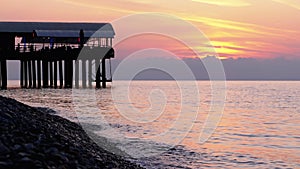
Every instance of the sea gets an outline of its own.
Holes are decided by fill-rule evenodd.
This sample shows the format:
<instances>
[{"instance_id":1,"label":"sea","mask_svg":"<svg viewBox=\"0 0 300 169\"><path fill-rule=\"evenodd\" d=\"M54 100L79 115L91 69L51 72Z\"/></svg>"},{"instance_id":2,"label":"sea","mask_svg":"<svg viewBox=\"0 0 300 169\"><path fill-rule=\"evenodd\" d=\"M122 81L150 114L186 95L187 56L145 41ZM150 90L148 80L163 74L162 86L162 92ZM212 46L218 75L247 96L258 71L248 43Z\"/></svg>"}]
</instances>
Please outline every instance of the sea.
<instances>
[{"instance_id":1,"label":"sea","mask_svg":"<svg viewBox=\"0 0 300 169\"><path fill-rule=\"evenodd\" d=\"M99 145L113 153L119 153L129 160L146 168L300 168L300 81L228 81L223 84L222 88L214 87L210 81L185 81L181 82L173 81L126 81L114 82L104 89L20 89L17 81L9 81L10 89L1 91L1 95L13 98L28 105L42 108L50 113L63 117L80 124ZM97 140L98 135L102 141Z\"/></svg>"}]
</instances>

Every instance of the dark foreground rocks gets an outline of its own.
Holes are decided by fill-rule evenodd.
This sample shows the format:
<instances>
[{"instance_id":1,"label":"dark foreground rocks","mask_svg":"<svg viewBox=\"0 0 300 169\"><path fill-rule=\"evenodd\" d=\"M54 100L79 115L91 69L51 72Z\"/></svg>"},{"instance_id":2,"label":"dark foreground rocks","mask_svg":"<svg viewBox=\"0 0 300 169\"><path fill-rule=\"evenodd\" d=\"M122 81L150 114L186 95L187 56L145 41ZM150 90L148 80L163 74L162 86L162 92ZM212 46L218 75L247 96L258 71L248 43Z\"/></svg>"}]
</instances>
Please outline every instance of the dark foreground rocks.
<instances>
[{"instance_id":1,"label":"dark foreground rocks","mask_svg":"<svg viewBox=\"0 0 300 169\"><path fill-rule=\"evenodd\" d=\"M93 142L79 125L58 116L48 114L37 109L23 104L14 100L0 96L0 130L1 134L0 139L0 168L140 168L140 167L121 158L99 147Z\"/></svg>"}]
</instances>

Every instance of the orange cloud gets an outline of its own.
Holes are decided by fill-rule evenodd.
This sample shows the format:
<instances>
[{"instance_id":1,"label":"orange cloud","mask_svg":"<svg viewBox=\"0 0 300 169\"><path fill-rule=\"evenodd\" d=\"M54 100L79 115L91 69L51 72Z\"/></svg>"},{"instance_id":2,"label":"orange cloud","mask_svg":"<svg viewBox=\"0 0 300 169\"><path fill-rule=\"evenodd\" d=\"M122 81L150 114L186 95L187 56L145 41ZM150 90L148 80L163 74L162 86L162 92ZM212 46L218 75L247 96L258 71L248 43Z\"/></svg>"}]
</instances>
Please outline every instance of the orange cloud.
<instances>
[{"instance_id":1,"label":"orange cloud","mask_svg":"<svg viewBox=\"0 0 300 169\"><path fill-rule=\"evenodd\" d=\"M247 6L251 5L251 4L245 1L241 0L226 0L222 1L218 0L193 0L191 1L197 2L213 5L221 6L232 7L236 7Z\"/></svg>"},{"instance_id":2,"label":"orange cloud","mask_svg":"<svg viewBox=\"0 0 300 169\"><path fill-rule=\"evenodd\" d=\"M199 22L203 24L218 28L225 29L227 29L235 31L239 31L257 34L263 35L280 36L286 36L281 32L294 33L299 33L298 31L288 30L279 29L275 28L267 27L259 25L234 21L220 19L204 17L190 16L185 16L187 17L183 17L183 19L195 22Z\"/></svg>"},{"instance_id":3,"label":"orange cloud","mask_svg":"<svg viewBox=\"0 0 300 169\"><path fill-rule=\"evenodd\" d=\"M273 1L284 4L285 5L289 6L296 9L300 10L300 4L299 0L273 0Z\"/></svg>"}]
</instances>

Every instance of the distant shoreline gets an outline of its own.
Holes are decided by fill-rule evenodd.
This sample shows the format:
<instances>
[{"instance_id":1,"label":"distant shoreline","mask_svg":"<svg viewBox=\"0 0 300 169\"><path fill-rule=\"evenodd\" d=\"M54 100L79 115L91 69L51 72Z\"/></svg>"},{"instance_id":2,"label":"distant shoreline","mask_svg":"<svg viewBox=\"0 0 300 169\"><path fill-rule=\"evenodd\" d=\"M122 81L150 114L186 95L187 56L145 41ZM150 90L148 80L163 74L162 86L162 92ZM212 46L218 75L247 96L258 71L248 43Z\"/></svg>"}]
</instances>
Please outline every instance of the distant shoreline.
<instances>
[{"instance_id":1,"label":"distant shoreline","mask_svg":"<svg viewBox=\"0 0 300 169\"><path fill-rule=\"evenodd\" d=\"M300 82L300 80L294 80L290 79L286 80L275 80L277 79L271 80L272 79L266 80L241 80L238 79L234 80L224 80L227 82ZM8 89L23 89L20 86L20 81L18 80L8 80ZM143 82L142 81L148 82L155 81L159 82L168 81L176 81L174 80L169 79L165 80L147 80L135 79L131 81ZM191 81L208 82L212 80L175 80L178 81ZM127 80L115 80L113 83L117 81L129 81ZM111 86L111 84L108 84L108 88L112 87ZM216 81L225 81L223 80L213 80ZM50 88L42 88L45 89L53 89L49 87ZM26 89L25 87L24 89Z\"/></svg>"}]
</instances>

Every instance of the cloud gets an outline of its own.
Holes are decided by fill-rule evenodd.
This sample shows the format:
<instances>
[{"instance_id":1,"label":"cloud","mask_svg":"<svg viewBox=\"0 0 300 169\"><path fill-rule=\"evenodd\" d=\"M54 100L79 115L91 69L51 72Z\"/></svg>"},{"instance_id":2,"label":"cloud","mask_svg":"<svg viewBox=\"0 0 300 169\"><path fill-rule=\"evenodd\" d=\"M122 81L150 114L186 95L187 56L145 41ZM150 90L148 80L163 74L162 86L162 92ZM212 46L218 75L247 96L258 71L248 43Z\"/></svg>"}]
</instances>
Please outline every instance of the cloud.
<instances>
[{"instance_id":1,"label":"cloud","mask_svg":"<svg viewBox=\"0 0 300 169\"><path fill-rule=\"evenodd\" d=\"M299 31L292 30L286 29L282 29L274 27L270 27L252 23L241 22L230 20L216 18L202 17L193 15L191 16L185 16L183 19L194 22L198 25L198 27L203 29L207 36L211 41L217 52L220 56L235 57L233 58L242 57L259 57L266 58L275 57L279 55L285 57L285 56L294 57L299 53L299 48L297 49L294 44L298 44L299 40L295 38L300 37Z\"/></svg>"},{"instance_id":2,"label":"cloud","mask_svg":"<svg viewBox=\"0 0 300 169\"><path fill-rule=\"evenodd\" d=\"M191 21L203 23L203 24L217 28L227 29L237 31L252 33L263 35L263 36L268 35L281 37L286 36L282 34L284 33L300 33L297 31L290 30L284 29L286 30L276 28L268 27L250 23L239 22L230 20L219 19L206 17L190 16L186 17L183 18L183 19Z\"/></svg>"},{"instance_id":3,"label":"cloud","mask_svg":"<svg viewBox=\"0 0 300 169\"><path fill-rule=\"evenodd\" d=\"M285 5L289 6L296 9L300 10L300 4L299 0L273 0L273 1L284 4Z\"/></svg>"},{"instance_id":4,"label":"cloud","mask_svg":"<svg viewBox=\"0 0 300 169\"><path fill-rule=\"evenodd\" d=\"M85 1L85 2L73 0L56 0L58 1L72 5L82 7L90 8L94 9L105 10L117 12L126 13L135 13L137 12L133 10L129 10L124 8L114 8L110 6L105 6L100 4L102 3L97 3L97 0L96 2L94 1Z\"/></svg>"},{"instance_id":5,"label":"cloud","mask_svg":"<svg viewBox=\"0 0 300 169\"><path fill-rule=\"evenodd\" d=\"M202 3L213 5L221 6L234 7L240 7L247 6L251 5L251 4L243 0L222 0L224 1L220 0L193 0L191 1Z\"/></svg>"}]
</instances>

